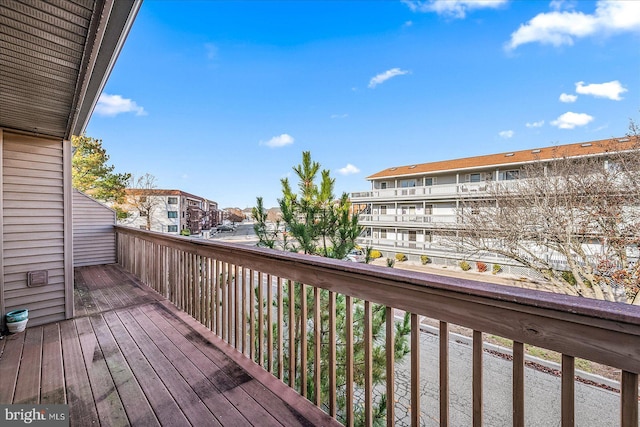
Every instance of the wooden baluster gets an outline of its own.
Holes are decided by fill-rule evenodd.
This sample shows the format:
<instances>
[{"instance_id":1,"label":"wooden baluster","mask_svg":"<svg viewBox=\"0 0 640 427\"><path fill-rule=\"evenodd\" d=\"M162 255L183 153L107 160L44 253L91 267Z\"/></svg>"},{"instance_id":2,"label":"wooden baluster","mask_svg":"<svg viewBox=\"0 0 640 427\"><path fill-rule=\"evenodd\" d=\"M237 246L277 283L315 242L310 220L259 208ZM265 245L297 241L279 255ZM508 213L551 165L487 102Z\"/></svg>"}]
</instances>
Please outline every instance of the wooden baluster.
<instances>
[{"instance_id":1,"label":"wooden baluster","mask_svg":"<svg viewBox=\"0 0 640 427\"><path fill-rule=\"evenodd\" d=\"M222 317L220 314L220 301L222 297L221 281L220 276L220 270L222 270L222 262L216 260L215 264L216 268L214 274L215 274L213 282L215 294L214 302L216 333L220 338L222 335L222 324L221 326Z\"/></svg>"},{"instance_id":2,"label":"wooden baluster","mask_svg":"<svg viewBox=\"0 0 640 427\"><path fill-rule=\"evenodd\" d=\"M345 383L346 389L346 406L345 410L346 420L345 426L352 427L354 424L354 392L353 388L354 378L354 361L353 338L353 298L348 295L345 298L345 338L346 352Z\"/></svg>"},{"instance_id":3,"label":"wooden baluster","mask_svg":"<svg viewBox=\"0 0 640 427\"><path fill-rule=\"evenodd\" d=\"M372 316L372 303L365 300L364 305L364 359L365 377L365 426L373 426L373 380L372 376L373 364L373 351Z\"/></svg>"},{"instance_id":4,"label":"wooden baluster","mask_svg":"<svg viewBox=\"0 0 640 427\"><path fill-rule=\"evenodd\" d=\"M561 384L562 388L561 395L561 409L562 427L569 427L574 426L575 420L575 360L573 356L562 354L562 377Z\"/></svg>"},{"instance_id":5,"label":"wooden baluster","mask_svg":"<svg viewBox=\"0 0 640 427\"><path fill-rule=\"evenodd\" d=\"M227 312L228 310L228 263L223 262L221 271L222 277L221 281L222 287L221 315L222 339L228 342Z\"/></svg>"},{"instance_id":6,"label":"wooden baluster","mask_svg":"<svg viewBox=\"0 0 640 427\"><path fill-rule=\"evenodd\" d=\"M258 272L258 296L257 300L258 314L258 351L259 365L264 367L264 282L264 277L262 272Z\"/></svg>"},{"instance_id":7,"label":"wooden baluster","mask_svg":"<svg viewBox=\"0 0 640 427\"><path fill-rule=\"evenodd\" d=\"M288 284L289 311L288 316L289 348L289 352L288 356L289 360L288 372L289 386L295 389L296 365L296 353L295 334L296 330L295 307L295 282L289 279Z\"/></svg>"},{"instance_id":8,"label":"wooden baluster","mask_svg":"<svg viewBox=\"0 0 640 427\"><path fill-rule=\"evenodd\" d=\"M482 332L474 330L473 335L473 383L472 387L473 391L473 427L482 427L483 411L483 343Z\"/></svg>"},{"instance_id":9,"label":"wooden baluster","mask_svg":"<svg viewBox=\"0 0 640 427\"><path fill-rule=\"evenodd\" d=\"M449 425L449 327L447 322L439 321L439 376L440 390L439 394L440 404L440 426L445 427Z\"/></svg>"},{"instance_id":10,"label":"wooden baluster","mask_svg":"<svg viewBox=\"0 0 640 427\"><path fill-rule=\"evenodd\" d=\"M622 371L621 376L621 427L637 427L639 419L638 408L638 389L639 383L637 374L625 371Z\"/></svg>"},{"instance_id":11,"label":"wooden baluster","mask_svg":"<svg viewBox=\"0 0 640 427\"><path fill-rule=\"evenodd\" d=\"M283 309L283 279L278 276L277 283L277 336L278 364L277 371L279 380L283 380L284 376L283 361L284 363L284 351L283 324L284 320Z\"/></svg>"},{"instance_id":12,"label":"wooden baluster","mask_svg":"<svg viewBox=\"0 0 640 427\"><path fill-rule=\"evenodd\" d=\"M520 342L514 341L513 344L513 388L512 392L513 396L513 423L514 427L524 427L524 377L525 373L524 356L524 344Z\"/></svg>"},{"instance_id":13,"label":"wooden baluster","mask_svg":"<svg viewBox=\"0 0 640 427\"><path fill-rule=\"evenodd\" d=\"M411 425L414 427L420 426L420 334L419 317L417 314L411 313L411 345L411 381L410 385L411 419Z\"/></svg>"},{"instance_id":14,"label":"wooden baluster","mask_svg":"<svg viewBox=\"0 0 640 427\"><path fill-rule=\"evenodd\" d=\"M234 274L235 278L234 287L234 305L233 303L234 311L234 347L239 350L241 349L240 339L239 337L241 330L240 321L239 317L240 317L241 312L245 312L240 308L242 303L240 293L240 287L244 285L243 277L240 273L240 267L237 263L234 268Z\"/></svg>"},{"instance_id":15,"label":"wooden baluster","mask_svg":"<svg viewBox=\"0 0 640 427\"><path fill-rule=\"evenodd\" d=\"M321 407L322 402L321 389L321 333L322 328L321 321L321 306L320 289L314 286L314 332L314 386L315 400L314 402L316 406Z\"/></svg>"},{"instance_id":16,"label":"wooden baluster","mask_svg":"<svg viewBox=\"0 0 640 427\"><path fill-rule=\"evenodd\" d=\"M269 273L267 276L267 303L266 307L267 313L267 358L268 356L267 365L267 370L273 374L273 288L272 277Z\"/></svg>"},{"instance_id":17,"label":"wooden baluster","mask_svg":"<svg viewBox=\"0 0 640 427\"><path fill-rule=\"evenodd\" d=\"M331 416L335 418L337 414L336 393L336 312L336 294L329 290L329 301L328 305L329 317L329 335L328 339L329 351L329 362L328 360L329 368L329 412Z\"/></svg>"},{"instance_id":18,"label":"wooden baluster","mask_svg":"<svg viewBox=\"0 0 640 427\"><path fill-rule=\"evenodd\" d=\"M307 361L308 346L307 339L307 322L308 318L307 297L307 285L303 283L301 286L301 316L300 339L300 376L301 386L300 391L303 397L307 397L308 393L307 392L308 374Z\"/></svg>"}]
</instances>

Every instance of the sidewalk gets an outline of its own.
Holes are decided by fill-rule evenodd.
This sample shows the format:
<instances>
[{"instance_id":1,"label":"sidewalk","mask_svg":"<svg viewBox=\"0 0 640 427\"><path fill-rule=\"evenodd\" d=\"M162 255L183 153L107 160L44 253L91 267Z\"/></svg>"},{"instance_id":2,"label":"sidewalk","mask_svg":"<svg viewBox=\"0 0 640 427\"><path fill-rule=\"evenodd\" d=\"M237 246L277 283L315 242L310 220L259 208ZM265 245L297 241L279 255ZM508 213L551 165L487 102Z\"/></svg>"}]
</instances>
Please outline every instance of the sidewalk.
<instances>
[{"instance_id":1,"label":"sidewalk","mask_svg":"<svg viewBox=\"0 0 640 427\"><path fill-rule=\"evenodd\" d=\"M557 289L550 284L537 282L503 273L493 274L489 271L482 273L473 270L463 271L458 267L446 266L431 263L424 265L416 261L406 261L400 262L396 261L394 268L415 271L452 277L464 278L464 279L515 287L539 290L549 292L560 293ZM371 265L386 266L386 258L382 257L372 261Z\"/></svg>"}]
</instances>

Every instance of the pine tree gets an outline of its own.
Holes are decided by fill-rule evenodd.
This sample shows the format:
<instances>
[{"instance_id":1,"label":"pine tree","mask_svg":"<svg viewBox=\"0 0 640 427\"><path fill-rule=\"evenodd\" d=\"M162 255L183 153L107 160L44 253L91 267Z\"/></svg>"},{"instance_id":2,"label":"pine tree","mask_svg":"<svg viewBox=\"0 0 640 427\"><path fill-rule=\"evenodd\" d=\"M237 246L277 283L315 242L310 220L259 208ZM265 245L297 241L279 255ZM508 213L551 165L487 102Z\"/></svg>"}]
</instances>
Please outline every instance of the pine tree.
<instances>
[{"instance_id":1,"label":"pine tree","mask_svg":"<svg viewBox=\"0 0 640 427\"><path fill-rule=\"evenodd\" d=\"M335 180L331 178L328 170L320 170L320 164L312 161L310 152L303 152L302 163L293 169L299 181L297 193L293 191L287 177L281 180L283 198L279 200L285 232L279 232L282 224L278 222L269 226L266 222L266 212L261 198L257 198L257 205L252 211L256 222L254 228L259 238L259 246L274 248L339 259L343 259L349 251L356 246L356 239L362 231L356 215L350 215L350 202L346 193L336 200L333 191ZM386 353L392 350L398 361L409 352L408 337L410 330L408 314L402 322L396 322L394 349L387 349L385 343L386 310L384 306L373 305L372 313L373 347L373 370L372 374L374 387L385 382L386 374L385 369ZM289 310L289 286L294 286L294 293L296 334L294 345L297 349L301 341L301 325L305 325L308 360L304 361L296 360L296 371L307 368L308 378L312 379L314 374L314 344L312 323L314 318L314 295L312 286L306 287L305 299L309 308L306 319L301 319L302 284L296 282L284 281L283 309L285 313ZM336 297L336 364L338 419L344 422L346 410L346 338L345 334L346 308L346 297L338 293ZM353 299L354 365L354 388L363 391L365 378L364 365L364 301ZM329 399L328 361L329 357L329 291L320 290L321 358L321 399L324 405ZM285 346L283 365L285 376L285 383L289 381L288 334L288 319L286 315L282 327ZM377 396L374 411L375 424L383 422L386 410L386 396L382 394ZM278 303L265 301L256 289L257 307L262 310L272 309ZM361 424L364 420L362 404L355 402L355 424ZM313 381L309 380L307 387L307 397L313 401L315 397ZM273 330L275 344L280 325L264 325ZM296 383L298 390L300 386L298 376ZM316 182L319 173L320 179L319 186ZM278 370L276 359L274 371Z\"/></svg>"}]
</instances>

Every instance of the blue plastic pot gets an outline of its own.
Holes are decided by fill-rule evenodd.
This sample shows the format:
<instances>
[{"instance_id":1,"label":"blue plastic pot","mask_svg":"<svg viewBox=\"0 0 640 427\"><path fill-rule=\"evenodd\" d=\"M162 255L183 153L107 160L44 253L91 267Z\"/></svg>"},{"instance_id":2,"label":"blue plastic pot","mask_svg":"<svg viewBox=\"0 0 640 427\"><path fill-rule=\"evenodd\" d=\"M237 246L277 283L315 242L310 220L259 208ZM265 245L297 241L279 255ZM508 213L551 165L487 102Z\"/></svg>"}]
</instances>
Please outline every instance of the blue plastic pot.
<instances>
[{"instance_id":1,"label":"blue plastic pot","mask_svg":"<svg viewBox=\"0 0 640 427\"><path fill-rule=\"evenodd\" d=\"M18 309L20 310L16 310L6 313L5 317L7 323L11 323L20 322L24 320L28 319L28 309Z\"/></svg>"}]
</instances>

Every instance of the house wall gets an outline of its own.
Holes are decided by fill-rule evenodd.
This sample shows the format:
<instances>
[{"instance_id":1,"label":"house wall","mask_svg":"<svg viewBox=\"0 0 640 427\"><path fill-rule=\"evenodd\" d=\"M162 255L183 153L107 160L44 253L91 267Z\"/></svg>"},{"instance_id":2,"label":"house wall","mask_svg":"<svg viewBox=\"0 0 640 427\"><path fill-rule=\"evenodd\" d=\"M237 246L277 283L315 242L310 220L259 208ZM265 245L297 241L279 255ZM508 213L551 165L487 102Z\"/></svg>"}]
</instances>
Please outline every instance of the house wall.
<instances>
[{"instance_id":1,"label":"house wall","mask_svg":"<svg viewBox=\"0 0 640 427\"><path fill-rule=\"evenodd\" d=\"M186 220L183 218L184 202L180 196L172 194L159 196L158 195L146 196L155 200L151 218L151 227L150 231L154 231L168 233L168 226L175 226L178 230L170 234L178 234L181 228L181 223ZM120 224L137 228L146 228L147 224L147 218L139 215L141 214L135 208L129 211L130 217L119 221ZM177 211L177 218L168 218L168 211ZM168 204L168 197L177 198L177 204Z\"/></svg>"},{"instance_id":2,"label":"house wall","mask_svg":"<svg viewBox=\"0 0 640 427\"><path fill-rule=\"evenodd\" d=\"M116 253L114 225L116 221L116 213L111 209L79 191L73 190L73 263L74 267L105 264L111 264L117 262Z\"/></svg>"},{"instance_id":3,"label":"house wall","mask_svg":"<svg viewBox=\"0 0 640 427\"><path fill-rule=\"evenodd\" d=\"M70 142L15 134L0 130L2 195L1 199L2 209L0 293L2 297L0 309L4 321L4 313L19 308L29 308L29 326L65 319L73 316L73 285L71 229L71 189L70 168L65 169L64 164L70 165ZM28 273L39 271L48 273L48 281L41 286L28 286Z\"/></svg>"}]
</instances>

